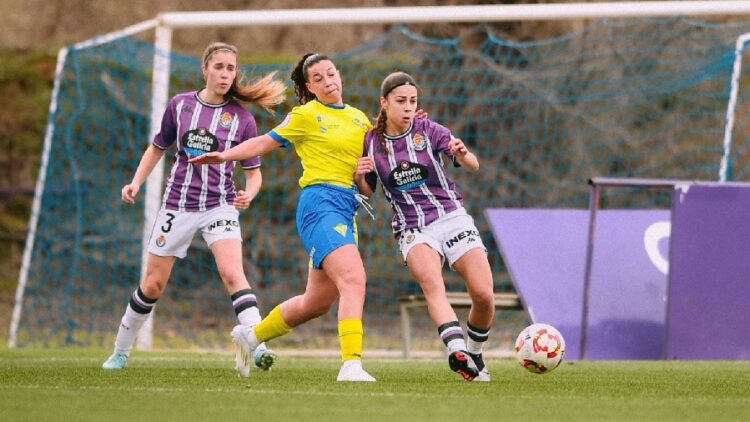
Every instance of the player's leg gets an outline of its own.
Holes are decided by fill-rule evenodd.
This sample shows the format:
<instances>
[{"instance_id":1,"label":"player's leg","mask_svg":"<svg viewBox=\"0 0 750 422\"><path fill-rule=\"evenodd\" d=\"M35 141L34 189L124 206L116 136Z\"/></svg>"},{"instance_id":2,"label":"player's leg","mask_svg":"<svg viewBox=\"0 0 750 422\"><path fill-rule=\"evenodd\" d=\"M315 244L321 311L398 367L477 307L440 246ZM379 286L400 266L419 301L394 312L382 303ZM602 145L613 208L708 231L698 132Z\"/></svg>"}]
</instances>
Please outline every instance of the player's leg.
<instances>
[{"instance_id":1,"label":"player's leg","mask_svg":"<svg viewBox=\"0 0 750 422\"><path fill-rule=\"evenodd\" d=\"M240 324L252 328L259 324L261 320L256 297L251 289L244 272L242 256L242 242L239 221L239 211L232 206L225 206L210 210L202 214L200 224L203 237L213 253L220 277L231 298L233 309ZM268 371L276 360L276 354L266 348L265 344L259 344L252 356L242 352L242 347L237 347L236 360L236 369L241 377L249 376L251 364Z\"/></svg>"},{"instance_id":2,"label":"player's leg","mask_svg":"<svg viewBox=\"0 0 750 422\"><path fill-rule=\"evenodd\" d=\"M138 289L132 294L118 330L114 352L102 367L106 369L123 369L126 364L136 338L141 328L150 315L156 303L166 287L175 259L185 257L194 234L198 227L199 222L194 213L167 210L162 208L157 216L148 244L148 256L145 274Z\"/></svg>"},{"instance_id":3,"label":"player's leg","mask_svg":"<svg viewBox=\"0 0 750 422\"><path fill-rule=\"evenodd\" d=\"M105 369L123 369L127 364L128 359L136 338L141 328L150 315L152 310L165 288L175 260L173 256L165 257L149 254L146 273L138 288L132 294L120 324L115 342L114 353L101 365Z\"/></svg>"},{"instance_id":4,"label":"player's leg","mask_svg":"<svg viewBox=\"0 0 750 422\"><path fill-rule=\"evenodd\" d=\"M232 335L236 343L244 351L240 353L253 354L257 347L264 342L284 335L292 331L294 327L324 314L328 312L338 297L338 291L334 283L326 277L323 271L310 269L306 289L303 294L288 299L274 308L257 326L251 328L241 325L234 327Z\"/></svg>"},{"instance_id":5,"label":"player's leg","mask_svg":"<svg viewBox=\"0 0 750 422\"><path fill-rule=\"evenodd\" d=\"M346 244L330 252L324 259L322 263L325 277L332 281L340 295L338 313L338 324L342 361L342 366L337 377L337 381L374 382L374 378L362 368L362 357L364 332L362 320L365 297L366 283L366 275L363 263L356 244Z\"/></svg>"},{"instance_id":6,"label":"player's leg","mask_svg":"<svg viewBox=\"0 0 750 422\"><path fill-rule=\"evenodd\" d=\"M427 243L419 243L426 238L420 235L405 252L407 265L412 276L419 282L426 300L430 317L438 328L438 333L448 352L450 369L470 381L477 376L478 371L468 354L463 332L456 315L447 299L444 281L442 274L442 256Z\"/></svg>"},{"instance_id":7,"label":"player's leg","mask_svg":"<svg viewBox=\"0 0 750 422\"><path fill-rule=\"evenodd\" d=\"M467 323L467 350L472 357L479 370L480 374L475 381L490 381L489 371L484 363L482 355L483 346L488 339L495 313L492 273L487 259L486 252L483 248L473 248L467 252L453 264L453 268L462 276L466 283L469 294L472 300L472 305Z\"/></svg>"}]
</instances>

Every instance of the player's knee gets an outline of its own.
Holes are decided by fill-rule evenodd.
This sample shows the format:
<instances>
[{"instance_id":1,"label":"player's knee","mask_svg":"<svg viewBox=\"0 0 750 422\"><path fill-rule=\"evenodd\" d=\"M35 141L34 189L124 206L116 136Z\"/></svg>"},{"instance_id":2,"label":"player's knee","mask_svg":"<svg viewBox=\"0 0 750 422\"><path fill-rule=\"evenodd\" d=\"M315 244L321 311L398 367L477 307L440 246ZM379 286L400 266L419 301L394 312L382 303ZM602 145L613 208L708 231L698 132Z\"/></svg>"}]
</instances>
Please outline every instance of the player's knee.
<instances>
[{"instance_id":1,"label":"player's knee","mask_svg":"<svg viewBox=\"0 0 750 422\"><path fill-rule=\"evenodd\" d=\"M434 294L443 294L445 290L444 279L439 275L427 275L419 278L419 282L423 292L428 297Z\"/></svg>"},{"instance_id":2,"label":"player's knee","mask_svg":"<svg viewBox=\"0 0 750 422\"><path fill-rule=\"evenodd\" d=\"M486 313L494 312L494 295L493 290L490 289L472 294L472 304L479 312Z\"/></svg>"},{"instance_id":3,"label":"player's knee","mask_svg":"<svg viewBox=\"0 0 750 422\"><path fill-rule=\"evenodd\" d=\"M146 278L142 284L141 282L140 288L144 295L148 298L153 299L157 299L161 296L166 286L166 282L161 282L158 280Z\"/></svg>"},{"instance_id":4,"label":"player's knee","mask_svg":"<svg viewBox=\"0 0 750 422\"><path fill-rule=\"evenodd\" d=\"M246 278L242 272L233 270L224 271L219 270L219 275L222 281L226 287L230 292L235 291L242 289L248 288L248 283Z\"/></svg>"}]
</instances>

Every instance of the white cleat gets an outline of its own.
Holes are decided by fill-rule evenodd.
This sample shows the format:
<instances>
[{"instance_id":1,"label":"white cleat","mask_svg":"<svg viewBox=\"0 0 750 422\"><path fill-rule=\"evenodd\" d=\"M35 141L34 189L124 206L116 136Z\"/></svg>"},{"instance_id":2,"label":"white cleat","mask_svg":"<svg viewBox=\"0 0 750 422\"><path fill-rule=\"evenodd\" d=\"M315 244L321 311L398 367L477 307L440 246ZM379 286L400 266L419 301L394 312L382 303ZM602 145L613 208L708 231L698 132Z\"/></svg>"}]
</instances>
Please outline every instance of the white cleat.
<instances>
[{"instance_id":1,"label":"white cleat","mask_svg":"<svg viewBox=\"0 0 750 422\"><path fill-rule=\"evenodd\" d=\"M127 366L128 360L128 355L121 353L114 352L102 365L102 369L113 370L119 370L123 369Z\"/></svg>"},{"instance_id":2,"label":"white cleat","mask_svg":"<svg viewBox=\"0 0 750 422\"><path fill-rule=\"evenodd\" d=\"M491 377L489 372L486 365L472 381L473 382L489 382L491 381Z\"/></svg>"},{"instance_id":3,"label":"white cleat","mask_svg":"<svg viewBox=\"0 0 750 422\"><path fill-rule=\"evenodd\" d=\"M251 365L254 364L254 351L258 346L258 342L255 336L253 327L251 327L240 325L236 325L233 329L231 334L235 345L235 368L239 376L245 378L249 377L251 369Z\"/></svg>"},{"instance_id":4,"label":"white cleat","mask_svg":"<svg viewBox=\"0 0 750 422\"><path fill-rule=\"evenodd\" d=\"M362 368L361 360L349 360L344 362L337 377L337 381L342 382L374 382L377 380L373 377Z\"/></svg>"}]
</instances>

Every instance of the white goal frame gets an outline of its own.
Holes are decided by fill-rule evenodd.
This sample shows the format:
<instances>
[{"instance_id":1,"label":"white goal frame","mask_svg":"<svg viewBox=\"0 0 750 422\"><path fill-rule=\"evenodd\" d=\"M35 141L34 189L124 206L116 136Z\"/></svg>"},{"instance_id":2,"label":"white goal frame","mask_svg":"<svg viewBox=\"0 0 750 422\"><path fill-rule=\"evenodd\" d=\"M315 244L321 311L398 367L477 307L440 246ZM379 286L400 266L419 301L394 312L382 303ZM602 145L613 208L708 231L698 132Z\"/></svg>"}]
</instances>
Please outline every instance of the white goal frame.
<instances>
[{"instance_id":1,"label":"white goal frame","mask_svg":"<svg viewBox=\"0 0 750 422\"><path fill-rule=\"evenodd\" d=\"M49 111L51 118L56 113L59 80L68 51L87 48L141 32L155 30L150 129L151 139L158 132L168 99L172 34L175 29L203 27L351 24L374 24L526 21L683 16L750 15L750 1L727 0L723 1L669 1L527 4L505 5L443 6L262 10L185 12L160 13L156 18L61 49L59 54ZM16 348L17 333L22 311L22 305L44 188L51 144L55 128L50 117L46 129L40 170L37 180L25 248L22 259L11 322L8 347ZM163 158L146 181L141 274L145 271L147 256L146 242L160 205L163 179ZM139 337L138 348L151 349L153 315L144 326ZM728 158L731 144L730 110L727 115L729 133L724 140L724 156ZM722 159L722 169L726 165Z\"/></svg>"}]
</instances>

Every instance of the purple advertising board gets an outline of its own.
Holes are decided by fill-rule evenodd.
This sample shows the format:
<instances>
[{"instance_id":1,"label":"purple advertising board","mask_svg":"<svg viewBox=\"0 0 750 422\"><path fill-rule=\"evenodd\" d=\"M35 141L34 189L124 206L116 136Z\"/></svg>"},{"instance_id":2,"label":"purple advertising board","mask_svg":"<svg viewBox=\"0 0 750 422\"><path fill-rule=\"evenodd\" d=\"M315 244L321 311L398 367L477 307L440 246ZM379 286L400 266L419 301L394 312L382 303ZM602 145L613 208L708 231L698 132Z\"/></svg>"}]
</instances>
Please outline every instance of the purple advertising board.
<instances>
[{"instance_id":1,"label":"purple advertising board","mask_svg":"<svg viewBox=\"0 0 750 422\"><path fill-rule=\"evenodd\" d=\"M679 187L674 191L673 201L672 228L665 357L669 359L750 359L750 348L747 341L750 336L750 186L728 186L717 183Z\"/></svg>"},{"instance_id":2,"label":"purple advertising board","mask_svg":"<svg viewBox=\"0 0 750 422\"><path fill-rule=\"evenodd\" d=\"M670 211L666 210L599 210L597 219L590 285L586 359L659 359L663 356L665 337L666 303ZM581 360L583 290L589 217L589 210L563 209L489 209L485 212L515 287L532 321L549 323L560 330L566 341L566 360Z\"/></svg>"}]
</instances>

